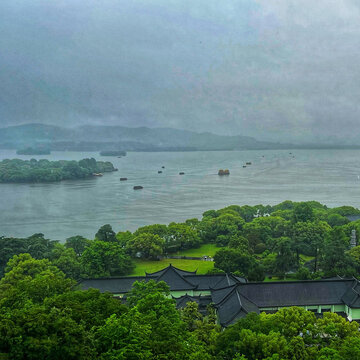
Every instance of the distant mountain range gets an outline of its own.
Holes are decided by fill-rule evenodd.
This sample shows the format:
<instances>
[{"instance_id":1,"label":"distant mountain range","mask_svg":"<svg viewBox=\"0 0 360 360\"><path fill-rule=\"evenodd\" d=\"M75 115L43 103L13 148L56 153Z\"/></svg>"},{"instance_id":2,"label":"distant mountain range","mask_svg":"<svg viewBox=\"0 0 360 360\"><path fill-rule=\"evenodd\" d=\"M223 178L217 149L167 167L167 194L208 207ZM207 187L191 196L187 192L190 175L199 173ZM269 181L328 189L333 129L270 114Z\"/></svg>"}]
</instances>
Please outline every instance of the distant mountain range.
<instances>
[{"instance_id":1,"label":"distant mountain range","mask_svg":"<svg viewBox=\"0 0 360 360\"><path fill-rule=\"evenodd\" d=\"M252 137L242 136L221 136L207 132L203 133L167 128L151 128L143 127L133 128L118 126L97 126L93 125L70 128L41 124L28 124L24 125L0 128L0 148L17 149L28 147L40 147L55 150L93 151L110 150L151 151L231 150L252 149L273 149L286 148L290 145L258 141Z\"/></svg>"},{"instance_id":2,"label":"distant mountain range","mask_svg":"<svg viewBox=\"0 0 360 360\"><path fill-rule=\"evenodd\" d=\"M303 145L284 144L260 141L248 136L226 136L216 135L208 132L200 133L184 130L165 128L154 128L140 127L134 128L118 126L100 126L92 125L70 128L41 124L28 124L23 125L0 128L0 148L7 149L23 149L28 147L39 148L45 148L50 150L89 151L119 150L134 151L185 151L210 150L280 149L303 148L346 148L346 146L315 145L311 144Z\"/></svg>"}]
</instances>

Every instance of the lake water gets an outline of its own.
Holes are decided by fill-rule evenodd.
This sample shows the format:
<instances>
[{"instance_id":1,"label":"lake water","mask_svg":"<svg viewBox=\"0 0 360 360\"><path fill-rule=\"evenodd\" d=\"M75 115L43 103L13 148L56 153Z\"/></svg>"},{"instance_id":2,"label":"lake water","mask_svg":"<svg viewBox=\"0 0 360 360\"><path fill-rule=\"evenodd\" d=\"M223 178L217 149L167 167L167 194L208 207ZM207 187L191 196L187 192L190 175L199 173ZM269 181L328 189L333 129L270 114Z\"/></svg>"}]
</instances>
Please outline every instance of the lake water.
<instances>
[{"instance_id":1,"label":"lake water","mask_svg":"<svg viewBox=\"0 0 360 360\"><path fill-rule=\"evenodd\" d=\"M125 157L100 157L97 153L55 152L48 156L17 156L14 151L0 150L0 159L17 157L23 159L37 158L77 160L88 157L111 161L120 171L106 174L102 177L90 179L47 184L0 184L0 235L13 236L27 236L39 232L44 233L48 238L62 240L70 236L78 234L92 238L101 225L110 223L116 231L132 230L147 224L176 222L195 217L200 217L205 210L221 208L233 204L276 204L287 199L297 201L316 200L331 207L345 205L360 207L360 150L286 150L263 151L141 153L131 152ZM217 172L219 168L230 169L230 176L218 177ZM134 184L144 186L143 190L133 191ZM251 161L253 165L243 168L243 163ZM119 177L127 177L128 181L120 182ZM183 176L178 175L180 171L186 172ZM163 174L157 174L158 170L162 170Z\"/></svg>"}]
</instances>

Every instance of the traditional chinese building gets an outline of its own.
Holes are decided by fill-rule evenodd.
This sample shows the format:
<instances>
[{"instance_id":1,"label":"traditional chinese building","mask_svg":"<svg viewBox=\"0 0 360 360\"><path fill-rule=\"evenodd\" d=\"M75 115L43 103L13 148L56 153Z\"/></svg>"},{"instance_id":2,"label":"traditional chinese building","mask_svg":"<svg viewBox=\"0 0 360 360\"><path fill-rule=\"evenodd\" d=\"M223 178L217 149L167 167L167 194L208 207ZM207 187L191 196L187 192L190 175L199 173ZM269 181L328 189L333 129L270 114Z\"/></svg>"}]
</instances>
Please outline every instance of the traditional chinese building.
<instances>
[{"instance_id":1,"label":"traditional chinese building","mask_svg":"<svg viewBox=\"0 0 360 360\"><path fill-rule=\"evenodd\" d=\"M281 282L247 282L246 279L227 274L209 275L198 275L194 272L185 271L170 265L166 268L153 273L147 273L141 277L117 277L93 279L87 279L80 282L81 289L95 288L103 292L109 292L118 297L125 297L135 281L146 281L153 280L166 282L170 288L171 295L175 300L178 308L184 307L187 302L194 301L198 303L200 311L205 311L207 305L212 303L217 311L219 323L225 327L233 323L240 318L251 312L275 312L283 307L298 306L314 312L320 315L324 312L335 312L346 317L350 320L360 320L360 282L356 279L343 279L339 277L334 279Z\"/></svg>"}]
</instances>

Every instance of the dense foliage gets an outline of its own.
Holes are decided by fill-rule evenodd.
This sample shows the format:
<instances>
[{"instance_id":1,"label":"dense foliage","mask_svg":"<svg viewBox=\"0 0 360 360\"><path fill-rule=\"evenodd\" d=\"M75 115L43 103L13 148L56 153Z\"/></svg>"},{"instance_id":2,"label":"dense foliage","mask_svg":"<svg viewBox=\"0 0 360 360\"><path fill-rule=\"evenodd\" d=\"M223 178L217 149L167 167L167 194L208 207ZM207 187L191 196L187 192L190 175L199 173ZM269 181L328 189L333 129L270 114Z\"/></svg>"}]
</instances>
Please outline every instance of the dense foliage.
<instances>
[{"instance_id":1,"label":"dense foliage","mask_svg":"<svg viewBox=\"0 0 360 360\"><path fill-rule=\"evenodd\" d=\"M50 161L46 159L37 160L35 159L28 160L12 159L5 159L0 162L0 183L25 183L48 182L53 182L72 179L81 179L90 177L95 173L111 172L116 170L110 162L97 161L93 158L76 161L68 161L64 160L58 161Z\"/></svg>"},{"instance_id":2,"label":"dense foliage","mask_svg":"<svg viewBox=\"0 0 360 360\"><path fill-rule=\"evenodd\" d=\"M350 247L350 234L353 229L360 233L360 220L350 222L346 216L360 214L359 210L350 207L328 208L316 202L296 203L288 201L274 206L230 206L223 209L206 211L201 220L189 219L183 223L157 224L142 227L133 233L128 231L116 234L109 224L102 226L91 241L78 235L67 239L64 244L47 239L41 234L35 234L25 239L0 237L0 359L100 359L104 360L127 359L251 360L262 359L347 360L360 358L360 332L357 322L350 322L333 313L325 313L322 318L316 318L314 314L296 307L283 309L274 314L251 314L222 331L217 323L214 309L210 306L206 316L198 312L197 303L190 303L181 311L177 310L166 283L160 282L136 282L125 304L108 294L102 294L95 290L79 291L76 286L76 280L86 277L98 277L131 274L134 267L133 257L152 260L207 243L215 243L219 248L215 256L215 267L212 273L231 272L260 282L265 277L295 277L299 279L310 279L336 275L351 276L360 274L360 246Z\"/></svg>"},{"instance_id":3,"label":"dense foliage","mask_svg":"<svg viewBox=\"0 0 360 360\"><path fill-rule=\"evenodd\" d=\"M10 238L0 237L0 276L4 273L6 264L12 256L24 253L28 253L35 259L47 259L54 265L55 265L69 277L77 280L81 278L95 277L118 276L130 274L134 267L133 261L127 253L119 241L114 237L115 241L111 241L111 238L99 240L97 237L93 240L89 240L79 236L75 236L67 239L65 244L61 244L56 241L45 239L43 234L35 234L28 238ZM110 225L104 225L97 234L101 234L111 229Z\"/></svg>"},{"instance_id":4,"label":"dense foliage","mask_svg":"<svg viewBox=\"0 0 360 360\"><path fill-rule=\"evenodd\" d=\"M181 310L177 310L166 283L153 281L135 283L124 304L110 294L103 294L93 289L81 291L76 288L75 283L47 259L37 260L26 254L12 256L7 265L5 273L0 282L0 359L57 360L77 359L126 360L160 359L179 360L254 360L269 359L326 360L351 360L360 358L360 335L358 323L348 321L334 313L324 313L322 318L316 318L313 313L300 308L293 307L283 309L274 314L259 314L251 313L223 331L216 322L216 314L210 304L206 316L200 313L196 302L191 302Z\"/></svg>"},{"instance_id":5,"label":"dense foliage","mask_svg":"<svg viewBox=\"0 0 360 360\"><path fill-rule=\"evenodd\" d=\"M131 274L135 266L131 259L157 260L163 257L175 255L180 251L195 248L205 243L213 243L220 248L215 255L215 272L220 271L231 272L254 281L262 281L266 276L279 279L285 278L311 279L334 276L357 276L360 272L360 247L350 248L350 235L352 230L360 231L360 220L350 221L347 216L360 215L360 210L348 206L329 208L317 202L305 202L297 203L287 201L274 206L238 206L234 205L218 210L205 211L201 220L191 218L183 223L172 223L168 225L154 224L138 228L135 232L120 232L116 234L109 224L102 226L95 235L95 240L89 240L79 236L72 236L62 245L47 239L41 234L35 234L27 239L0 238L0 276L9 259L14 255L26 252L36 259L47 258L69 276L74 278L85 277L95 277Z\"/></svg>"}]
</instances>

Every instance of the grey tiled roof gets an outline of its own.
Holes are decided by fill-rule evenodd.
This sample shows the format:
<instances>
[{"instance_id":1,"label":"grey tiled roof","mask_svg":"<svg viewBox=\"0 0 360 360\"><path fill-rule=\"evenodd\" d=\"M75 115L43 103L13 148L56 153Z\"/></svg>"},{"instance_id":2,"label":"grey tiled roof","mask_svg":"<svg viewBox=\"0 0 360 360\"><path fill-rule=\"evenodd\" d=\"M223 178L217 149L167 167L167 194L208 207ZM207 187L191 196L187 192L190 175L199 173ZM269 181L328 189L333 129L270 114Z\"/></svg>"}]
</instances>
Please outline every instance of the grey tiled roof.
<instances>
[{"instance_id":1,"label":"grey tiled roof","mask_svg":"<svg viewBox=\"0 0 360 360\"><path fill-rule=\"evenodd\" d=\"M260 307L302 306L319 305L330 305L341 304L343 303L342 298L348 288L352 284L352 280L319 280L317 281L278 282L256 283L249 283L240 285L240 293L250 299Z\"/></svg>"},{"instance_id":2,"label":"grey tiled roof","mask_svg":"<svg viewBox=\"0 0 360 360\"><path fill-rule=\"evenodd\" d=\"M349 306L353 308L360 308L360 285L358 280L354 279L351 285L344 294L342 298L342 301Z\"/></svg>"},{"instance_id":3,"label":"grey tiled roof","mask_svg":"<svg viewBox=\"0 0 360 360\"><path fill-rule=\"evenodd\" d=\"M238 319L245 316L250 312L254 312L259 313L259 308L250 300L241 294L238 286L233 286L231 289L220 302L215 305L218 311L219 319L222 326L227 326L234 322Z\"/></svg>"},{"instance_id":4,"label":"grey tiled roof","mask_svg":"<svg viewBox=\"0 0 360 360\"><path fill-rule=\"evenodd\" d=\"M193 284L180 274L177 269L171 266L169 266L155 279L158 281L164 281L170 286L170 290L174 291L179 290L192 290L196 288L196 285Z\"/></svg>"},{"instance_id":5,"label":"grey tiled roof","mask_svg":"<svg viewBox=\"0 0 360 360\"><path fill-rule=\"evenodd\" d=\"M152 279L156 281L156 277L113 277L111 278L85 279L80 282L79 286L82 290L86 290L90 288L94 288L99 290L101 292L110 292L114 294L121 293L125 293L130 291L134 282L137 281L144 281L142 280L148 281Z\"/></svg>"},{"instance_id":6,"label":"grey tiled roof","mask_svg":"<svg viewBox=\"0 0 360 360\"><path fill-rule=\"evenodd\" d=\"M97 288L102 292L108 291L114 294L128 293L134 282L143 280L148 281L152 279L159 281L165 281L169 286L171 291L189 291L194 290L211 292L211 296L190 296L186 295L176 300L178 307L184 307L188 301L197 301L200 308L204 309L212 301L216 306L221 324L226 326L250 312L258 312L263 308L273 308L291 306L309 306L346 304L353 308L360 308L360 283L355 279L345 279L337 278L324 280L310 281L272 282L246 283L245 279L226 274L210 275L197 275L193 272L184 271L170 265L166 268L154 273L141 277L126 277L91 279L82 280L79 284L81 289Z\"/></svg>"}]
</instances>

